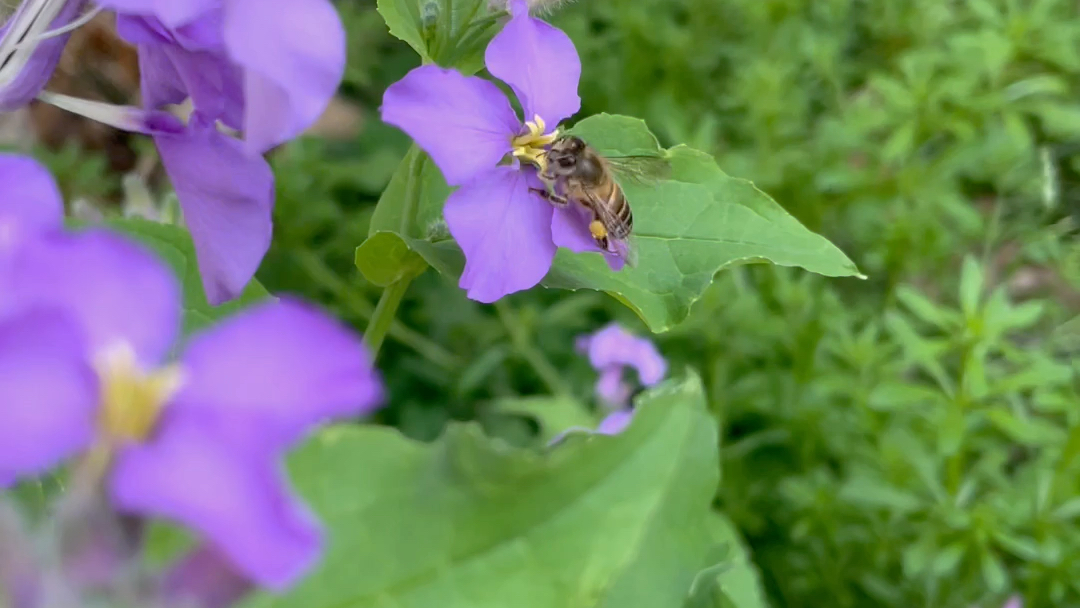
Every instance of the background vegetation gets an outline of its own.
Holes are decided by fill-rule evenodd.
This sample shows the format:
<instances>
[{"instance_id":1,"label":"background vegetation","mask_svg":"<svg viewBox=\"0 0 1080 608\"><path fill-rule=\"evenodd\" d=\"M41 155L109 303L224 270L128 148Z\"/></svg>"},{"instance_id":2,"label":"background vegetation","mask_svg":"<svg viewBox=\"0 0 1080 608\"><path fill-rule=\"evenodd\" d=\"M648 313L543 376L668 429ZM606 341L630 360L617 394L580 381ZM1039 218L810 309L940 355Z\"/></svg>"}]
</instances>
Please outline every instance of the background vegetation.
<instances>
[{"instance_id":1,"label":"background vegetation","mask_svg":"<svg viewBox=\"0 0 1080 608\"><path fill-rule=\"evenodd\" d=\"M576 42L584 65L582 115L609 112L643 117L665 146L684 143L713 153L726 173L751 179L809 227L836 242L870 279L833 279L772 267L743 267L721 274L684 324L656 338L675 368L694 367L704 378L710 411L722 422L722 477L714 500L746 537L772 606L998 607L1010 593L1022 593L1028 607L1080 606L1080 401L1068 321L1080 303L1080 259L1073 244L1080 181L1080 7L1072 0L579 0L551 16ZM435 439L449 419L481 420L488 432L518 444L533 441L535 422L500 409L506 398L564 391L586 397L595 375L573 350L575 337L613 319L645 332L633 314L603 294L536 289L487 307L467 300L453 282L429 271L411 286L378 362L395 400L377 419L421 440ZM342 97L358 109L360 124L348 138L305 138L274 153L278 192L274 244L257 277L271 292L292 291L317 300L363 330L381 290L364 282L353 265L354 248L365 238L373 206L410 142L376 117L382 91L417 63L415 53L388 33L371 0L339 1L350 36L350 62ZM122 182L101 153L69 147L47 154L72 198L114 196Z\"/></svg>"}]
</instances>

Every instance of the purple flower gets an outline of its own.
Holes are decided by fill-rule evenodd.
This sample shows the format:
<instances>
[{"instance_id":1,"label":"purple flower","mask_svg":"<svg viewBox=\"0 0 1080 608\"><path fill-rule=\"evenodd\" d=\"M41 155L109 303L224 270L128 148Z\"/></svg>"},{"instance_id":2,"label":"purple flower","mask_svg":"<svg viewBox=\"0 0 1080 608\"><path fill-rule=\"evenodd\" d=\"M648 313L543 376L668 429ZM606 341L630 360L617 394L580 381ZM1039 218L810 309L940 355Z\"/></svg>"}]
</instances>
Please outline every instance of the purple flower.
<instances>
[{"instance_id":1,"label":"purple flower","mask_svg":"<svg viewBox=\"0 0 1080 608\"><path fill-rule=\"evenodd\" d=\"M345 70L345 32L330 0L104 0L97 4L119 11L117 29L121 36L138 46L144 103L149 109L180 102L190 96L196 109L212 121L217 120L242 131L249 152L258 153L293 138L316 121L336 92Z\"/></svg>"},{"instance_id":2,"label":"purple flower","mask_svg":"<svg viewBox=\"0 0 1080 608\"><path fill-rule=\"evenodd\" d=\"M0 289L9 296L0 318L0 477L35 475L87 450L110 455L108 488L113 503L121 512L172 519L200 533L239 573L259 585L282 590L312 565L320 552L320 532L314 519L289 491L281 463L283 453L317 425L330 419L370 412L380 403L382 390L366 351L355 336L310 306L287 298L253 307L190 339L174 363L165 361L177 339L180 320L179 285L161 263L142 248L108 232L92 230L75 235L53 232L25 242ZM26 203L0 196L0 217L18 218Z\"/></svg>"},{"instance_id":3,"label":"purple flower","mask_svg":"<svg viewBox=\"0 0 1080 608\"><path fill-rule=\"evenodd\" d=\"M37 96L50 103L119 128L152 135L174 187L196 246L201 274L209 302L217 304L236 297L253 276L270 243L273 176L261 153L294 137L316 121L336 91L345 70L345 33L330 0L101 0L98 7L116 10L119 35L138 47L145 113L140 115L130 109L40 92L62 50L66 36L45 36L46 27L29 20L34 11L57 15L54 26L72 19L84 0L27 0L8 24L9 34L0 38L0 60L6 47L19 42L12 35L25 30L32 34L17 47L25 59L0 68L0 103L11 109ZM187 125L154 117L156 111L191 98L193 111ZM218 123L243 133L240 142L218 131Z\"/></svg>"},{"instance_id":4,"label":"purple flower","mask_svg":"<svg viewBox=\"0 0 1080 608\"><path fill-rule=\"evenodd\" d=\"M447 200L443 211L449 230L463 251L467 262L459 283L472 299L490 303L508 294L536 286L547 273L560 246L576 251L601 251L589 234L586 225L572 208L556 209L535 191L544 189L534 166L557 135L556 125L576 112L580 105L577 89L581 64L572 42L561 30L528 15L524 0L512 1L512 18L487 47L485 59L488 72L511 87L524 110L525 121L519 119L505 95L493 83L433 65L419 66L387 89L381 110L383 120L404 130L434 160L450 185L459 187ZM612 268L621 268L622 259L608 255ZM500 164L509 155L512 164Z\"/></svg>"},{"instance_id":5,"label":"purple flower","mask_svg":"<svg viewBox=\"0 0 1080 608\"><path fill-rule=\"evenodd\" d=\"M162 162L172 182L184 215L184 222L194 241L200 273L208 301L216 305L236 297L253 276L270 244L272 230L273 174L263 156L247 154L240 141L221 133L209 119L199 112L193 113L186 125L165 111L138 109L44 93L42 97L52 104L124 130L151 135L156 143Z\"/></svg>"},{"instance_id":6,"label":"purple flower","mask_svg":"<svg viewBox=\"0 0 1080 608\"><path fill-rule=\"evenodd\" d=\"M629 423L632 416L631 401L635 387L625 380L625 372L628 368L636 370L641 385L652 386L660 382L667 372L667 363L651 341L629 333L616 323L611 323L595 333L577 338L577 350L589 358L590 363L600 374L594 391L604 406L614 411L601 422L596 432L611 434L621 432Z\"/></svg>"}]
</instances>

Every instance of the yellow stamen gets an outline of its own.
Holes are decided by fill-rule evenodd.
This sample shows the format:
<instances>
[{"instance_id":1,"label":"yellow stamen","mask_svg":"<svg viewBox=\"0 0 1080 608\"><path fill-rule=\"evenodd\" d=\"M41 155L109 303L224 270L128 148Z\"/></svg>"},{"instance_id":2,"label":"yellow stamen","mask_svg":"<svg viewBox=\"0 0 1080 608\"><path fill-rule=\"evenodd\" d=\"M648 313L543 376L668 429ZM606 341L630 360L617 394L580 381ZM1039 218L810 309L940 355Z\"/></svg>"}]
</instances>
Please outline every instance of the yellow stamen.
<instances>
[{"instance_id":1,"label":"yellow stamen","mask_svg":"<svg viewBox=\"0 0 1080 608\"><path fill-rule=\"evenodd\" d=\"M545 134L546 124L540 116L536 115L532 121L526 121L527 133L512 137L513 156L537 166L543 173L546 169L546 148L558 138L559 132L557 128L549 134Z\"/></svg>"},{"instance_id":2,"label":"yellow stamen","mask_svg":"<svg viewBox=\"0 0 1080 608\"><path fill-rule=\"evenodd\" d=\"M96 362L95 366L101 381L102 414L100 422L106 435L112 440L125 441L138 441L147 438L155 427L164 406L182 385L182 371L174 365L147 372L138 367L134 351L127 344L120 344L103 352Z\"/></svg>"}]
</instances>

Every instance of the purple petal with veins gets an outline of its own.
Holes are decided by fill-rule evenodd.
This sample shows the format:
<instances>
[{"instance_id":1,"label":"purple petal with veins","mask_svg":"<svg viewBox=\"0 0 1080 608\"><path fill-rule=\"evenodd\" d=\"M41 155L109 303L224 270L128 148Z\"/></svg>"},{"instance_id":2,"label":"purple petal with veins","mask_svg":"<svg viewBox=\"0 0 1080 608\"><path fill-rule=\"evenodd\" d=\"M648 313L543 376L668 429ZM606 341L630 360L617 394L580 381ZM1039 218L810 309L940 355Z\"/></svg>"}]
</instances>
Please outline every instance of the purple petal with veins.
<instances>
[{"instance_id":1,"label":"purple petal with veins","mask_svg":"<svg viewBox=\"0 0 1080 608\"><path fill-rule=\"evenodd\" d=\"M509 166L499 166L462 186L449 197L444 208L444 214L449 230L464 252L466 264L459 283L472 299L487 303L493 302L506 295L536 286L550 269L556 250L550 231L552 206L529 189L542 187L534 175Z\"/></svg>"},{"instance_id":2,"label":"purple petal with veins","mask_svg":"<svg viewBox=\"0 0 1080 608\"><path fill-rule=\"evenodd\" d=\"M512 150L511 139L521 131L521 123L504 94L492 83L476 77L467 77L455 71L432 65L417 67L385 91L381 110L382 120L402 129L433 159L450 185L461 185L494 168Z\"/></svg>"},{"instance_id":3,"label":"purple petal with veins","mask_svg":"<svg viewBox=\"0 0 1080 608\"><path fill-rule=\"evenodd\" d=\"M529 16L527 11L517 7L511 19L489 44L485 53L485 62L489 72L510 86L523 106L525 120L532 120L538 114L552 130L556 125L576 113L580 107L580 98L577 92L581 71L580 59L572 41L564 32L538 19Z\"/></svg>"}]
</instances>

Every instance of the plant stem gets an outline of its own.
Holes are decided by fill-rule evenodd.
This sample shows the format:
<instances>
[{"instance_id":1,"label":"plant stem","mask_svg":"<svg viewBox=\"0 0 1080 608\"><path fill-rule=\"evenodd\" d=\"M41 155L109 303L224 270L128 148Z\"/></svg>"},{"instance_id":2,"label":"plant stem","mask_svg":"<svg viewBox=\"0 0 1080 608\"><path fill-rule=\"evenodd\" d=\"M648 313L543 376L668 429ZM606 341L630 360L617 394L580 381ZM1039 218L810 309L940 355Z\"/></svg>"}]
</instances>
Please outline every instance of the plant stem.
<instances>
[{"instance_id":1,"label":"plant stem","mask_svg":"<svg viewBox=\"0 0 1080 608\"><path fill-rule=\"evenodd\" d=\"M494 307L510 338L514 350L532 369L554 395L562 397L571 397L572 393L557 370L538 348L533 345L525 329L517 318L515 313L505 302L500 300L494 303Z\"/></svg>"},{"instance_id":2,"label":"plant stem","mask_svg":"<svg viewBox=\"0 0 1080 608\"><path fill-rule=\"evenodd\" d=\"M360 295L344 280L335 273L314 253L303 251L298 254L298 259L310 277L329 292L354 314L370 325L375 308L368 300ZM463 368L466 363L462 359L420 333L404 325L395 319L390 326L386 336L412 349L432 364L449 371Z\"/></svg>"},{"instance_id":3,"label":"plant stem","mask_svg":"<svg viewBox=\"0 0 1080 608\"><path fill-rule=\"evenodd\" d=\"M372 358L375 359L390 328L394 322L396 313L404 295L412 281L412 277L406 277L396 281L385 287L376 306L369 324L365 333L365 340L370 350Z\"/></svg>"}]
</instances>

